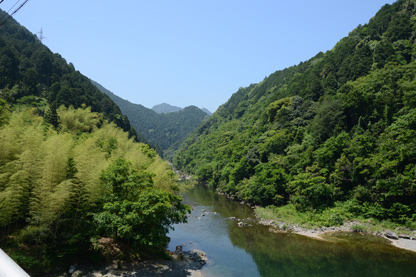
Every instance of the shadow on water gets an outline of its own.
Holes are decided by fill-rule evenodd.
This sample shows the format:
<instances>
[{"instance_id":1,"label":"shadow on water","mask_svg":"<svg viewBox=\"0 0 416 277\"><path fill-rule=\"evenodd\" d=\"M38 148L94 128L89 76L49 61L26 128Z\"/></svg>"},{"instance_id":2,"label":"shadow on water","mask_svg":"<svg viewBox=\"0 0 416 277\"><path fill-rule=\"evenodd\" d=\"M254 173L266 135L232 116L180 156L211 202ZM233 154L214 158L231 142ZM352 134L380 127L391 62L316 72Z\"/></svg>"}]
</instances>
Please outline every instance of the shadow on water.
<instances>
[{"instance_id":1,"label":"shadow on water","mask_svg":"<svg viewBox=\"0 0 416 277\"><path fill-rule=\"evenodd\" d=\"M229 216L244 219L254 217L252 208L213 193L200 184L184 195L184 201L194 208L187 224L179 224L175 226L175 231L170 232L171 242L168 249L174 250L177 245L185 244L184 249L199 249L207 253L208 263L200 272L205 276L415 276L416 268L416 253L395 248L389 244L384 239L353 233L339 233L326 237L327 241L322 241L290 233L269 233L267 227L255 224L251 227L238 227L236 221L229 220Z\"/></svg>"}]
</instances>

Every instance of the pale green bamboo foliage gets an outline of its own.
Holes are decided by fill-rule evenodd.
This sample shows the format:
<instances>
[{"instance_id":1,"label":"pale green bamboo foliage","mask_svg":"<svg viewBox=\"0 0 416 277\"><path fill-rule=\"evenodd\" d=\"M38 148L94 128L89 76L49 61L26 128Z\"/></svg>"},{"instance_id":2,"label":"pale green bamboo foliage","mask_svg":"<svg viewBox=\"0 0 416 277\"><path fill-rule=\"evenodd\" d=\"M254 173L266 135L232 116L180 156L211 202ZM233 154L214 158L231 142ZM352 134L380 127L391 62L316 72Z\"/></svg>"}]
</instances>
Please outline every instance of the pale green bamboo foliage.
<instances>
[{"instance_id":1,"label":"pale green bamboo foliage","mask_svg":"<svg viewBox=\"0 0 416 277\"><path fill-rule=\"evenodd\" d=\"M0 156L0 226L4 226L24 217L28 210L30 192L34 185L34 182L39 174L39 168L36 166L39 161L40 153L39 148L42 144L43 136L43 126L38 125L41 121L39 117L34 116L31 110L13 113L8 125L3 126L0 130Z\"/></svg>"},{"instance_id":2,"label":"pale green bamboo foliage","mask_svg":"<svg viewBox=\"0 0 416 277\"><path fill-rule=\"evenodd\" d=\"M159 188L171 192L176 191L176 178L168 163L160 158L157 154L155 150L150 148L149 146L142 143L136 143L132 138L128 138L127 134L113 124L105 124L99 129L92 133L92 138L97 138L97 144L101 147L102 151L105 151L109 161L113 161L117 159L122 158L130 161L136 169L149 171L147 172L154 174L153 180L156 188Z\"/></svg>"},{"instance_id":3,"label":"pale green bamboo foliage","mask_svg":"<svg viewBox=\"0 0 416 277\"><path fill-rule=\"evenodd\" d=\"M31 125L32 120L33 120L28 110L25 112L16 112L12 113L11 117L8 123L3 126L0 130L0 165L3 165L13 160L15 160L17 155L21 153L22 147L21 135L24 133L26 128Z\"/></svg>"},{"instance_id":4,"label":"pale green bamboo foliage","mask_svg":"<svg viewBox=\"0 0 416 277\"><path fill-rule=\"evenodd\" d=\"M57 111L59 117L59 121L62 131L67 132L74 134L89 133L97 129L98 124L102 123L103 119L102 114L96 113L91 113L91 107L87 107L75 109L71 106L69 108L65 108L65 106L61 106Z\"/></svg>"},{"instance_id":5,"label":"pale green bamboo foliage","mask_svg":"<svg viewBox=\"0 0 416 277\"><path fill-rule=\"evenodd\" d=\"M157 187L163 190L171 192L178 192L179 188L177 184L177 178L173 171L171 167L167 162L162 160L160 156L156 156L153 161L149 166L147 170L156 175L152 178Z\"/></svg>"},{"instance_id":6,"label":"pale green bamboo foliage","mask_svg":"<svg viewBox=\"0 0 416 277\"><path fill-rule=\"evenodd\" d=\"M69 184L66 180L66 165L71 152L70 152L74 142L72 138L69 134L61 134L53 133L44 142L44 157L41 162L42 168L42 174L33 192L34 196L32 202L31 213L37 222L48 224L51 224L61 212L70 190Z\"/></svg>"},{"instance_id":7,"label":"pale green bamboo foliage","mask_svg":"<svg viewBox=\"0 0 416 277\"><path fill-rule=\"evenodd\" d=\"M73 159L74 159L77 171L75 177L81 182L89 196L87 198L90 202L94 202L102 195L103 191L103 187L101 183L100 178L101 173L104 169L108 167L109 163L105 156L105 153L98 148L96 142L96 138L92 135L75 144L73 151Z\"/></svg>"},{"instance_id":8,"label":"pale green bamboo foliage","mask_svg":"<svg viewBox=\"0 0 416 277\"><path fill-rule=\"evenodd\" d=\"M101 114L92 113L89 107L79 109L60 107L58 113L60 126L56 130L43 122L42 118L29 109L13 112L7 122L0 127L0 227L5 227L16 221L29 222L22 232L22 237L37 243L58 239L63 228L67 228L75 234L77 227L86 215L88 207L94 206L104 193L104 187L100 178L102 173L114 161L120 158L131 161L133 167L139 170L145 170L152 174L155 187L170 192L176 192L176 183L175 176L167 162L163 161L148 145L136 142L114 124L104 121Z\"/></svg>"}]
</instances>

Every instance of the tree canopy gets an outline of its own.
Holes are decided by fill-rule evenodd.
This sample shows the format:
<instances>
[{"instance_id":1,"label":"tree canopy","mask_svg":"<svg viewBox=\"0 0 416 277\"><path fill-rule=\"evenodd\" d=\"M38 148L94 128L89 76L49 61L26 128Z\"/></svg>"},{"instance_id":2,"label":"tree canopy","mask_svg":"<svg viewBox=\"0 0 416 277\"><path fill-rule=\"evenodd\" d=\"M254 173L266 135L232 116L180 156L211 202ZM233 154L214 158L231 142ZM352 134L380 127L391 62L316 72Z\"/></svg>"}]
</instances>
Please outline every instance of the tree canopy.
<instances>
[{"instance_id":1,"label":"tree canopy","mask_svg":"<svg viewBox=\"0 0 416 277\"><path fill-rule=\"evenodd\" d=\"M81 253L89 253L92 249L91 241L102 236L111 237L122 243L132 243L135 253L156 253L163 250L169 240L167 233L172 224L184 221L188 208L181 203L176 182L176 177L168 163L164 161L147 145L136 142L113 123L109 123L102 114L91 112L91 107L77 108L60 106L56 111L58 126L56 127L39 114L36 108L16 104L13 111L3 108L1 114L4 119L0 129L0 243L4 245L14 243L24 244L36 250L36 263L27 269L31 272L38 270L45 272L41 267L50 268L48 263L69 260ZM28 265L17 257L18 262Z\"/></svg>"},{"instance_id":2,"label":"tree canopy","mask_svg":"<svg viewBox=\"0 0 416 277\"><path fill-rule=\"evenodd\" d=\"M258 84L253 84L245 88L241 88L187 139L174 159L175 166L195 175L202 181L207 182L215 189L233 194L249 202L261 205L293 205L300 211L322 212L335 206L342 206L348 213L360 216L391 220L404 224L414 225L416 216L415 191L416 154L415 149L415 115L416 39L415 1L400 0L391 5L385 5L368 24L360 25L331 49L295 66L275 72Z\"/></svg>"}]
</instances>

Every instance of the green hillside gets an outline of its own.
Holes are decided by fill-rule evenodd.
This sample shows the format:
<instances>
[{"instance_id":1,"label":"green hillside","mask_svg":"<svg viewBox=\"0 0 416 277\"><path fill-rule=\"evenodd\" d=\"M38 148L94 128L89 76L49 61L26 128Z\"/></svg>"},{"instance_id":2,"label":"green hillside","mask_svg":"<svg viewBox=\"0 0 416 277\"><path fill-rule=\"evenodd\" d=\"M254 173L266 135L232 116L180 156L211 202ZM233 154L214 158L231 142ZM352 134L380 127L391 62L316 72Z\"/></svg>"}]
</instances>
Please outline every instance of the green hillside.
<instances>
[{"instance_id":1,"label":"green hillside","mask_svg":"<svg viewBox=\"0 0 416 277\"><path fill-rule=\"evenodd\" d=\"M169 165L149 145L137 142L134 129L115 103L91 84L90 80L77 71L60 56L52 53L32 34L10 18L0 29L0 247L32 276L55 276L55 271L60 271L75 262L93 263L108 260L140 259L165 255L165 249L169 239L167 235L173 224L186 221L187 206L183 205L179 196L176 176ZM0 11L1 18L6 16Z\"/></svg>"},{"instance_id":2,"label":"green hillside","mask_svg":"<svg viewBox=\"0 0 416 277\"><path fill-rule=\"evenodd\" d=\"M365 26L359 26L335 45L333 49L292 67L275 72L261 82L239 90L206 121L201 125L185 143L174 159L174 166L197 176L200 180L208 183L215 189L234 195L239 198L258 205L284 207L312 214L329 214L330 224L340 224L344 220L358 216L366 218L389 219L402 224L414 225L416 216L416 83L416 9L414 0L400 0L392 5L385 5Z\"/></svg>"},{"instance_id":3,"label":"green hillside","mask_svg":"<svg viewBox=\"0 0 416 277\"><path fill-rule=\"evenodd\" d=\"M163 250L169 240L167 234L171 224L184 221L187 208L181 202L175 176L167 162L162 160L148 145L136 142L114 124L104 120L102 114L92 113L90 108L66 108L62 106L58 109L59 127L57 132L34 108L20 106L11 113L7 107L4 100L0 99L1 108L0 139L0 247L9 253L12 258L26 270L35 276L44 276L52 271L55 266L67 266L81 258L85 261L93 262L101 260L105 257L122 259L122 256L115 256L98 240L102 237L108 237L116 245L128 245L128 250L118 253L126 258L132 253L142 256L150 256Z\"/></svg>"},{"instance_id":4,"label":"green hillside","mask_svg":"<svg viewBox=\"0 0 416 277\"><path fill-rule=\"evenodd\" d=\"M109 96L120 108L123 114L129 118L132 125L137 131L139 133L143 135L144 139L157 149L158 153L167 158L171 158L178 149L182 143L194 129L198 127L208 116L204 111L194 106L187 107L179 111L163 114L147 108L139 104L134 104L112 93L96 82L91 81L99 90Z\"/></svg>"},{"instance_id":5,"label":"green hillside","mask_svg":"<svg viewBox=\"0 0 416 277\"><path fill-rule=\"evenodd\" d=\"M114 122L124 130L135 136L137 135L126 117L122 115L117 105L107 96L102 93L90 83L89 79L76 70L73 64L69 63L63 58L59 54L53 53L39 41L37 37L31 33L12 18L10 18L0 29L0 85L1 97L12 104L17 103L26 103L30 105L40 102L44 99L53 107L58 107L62 105L68 106L71 105L78 109L83 105L90 106L93 112L99 112L104 114L106 119ZM0 10L0 15L3 19L7 17L6 13Z\"/></svg>"}]
</instances>

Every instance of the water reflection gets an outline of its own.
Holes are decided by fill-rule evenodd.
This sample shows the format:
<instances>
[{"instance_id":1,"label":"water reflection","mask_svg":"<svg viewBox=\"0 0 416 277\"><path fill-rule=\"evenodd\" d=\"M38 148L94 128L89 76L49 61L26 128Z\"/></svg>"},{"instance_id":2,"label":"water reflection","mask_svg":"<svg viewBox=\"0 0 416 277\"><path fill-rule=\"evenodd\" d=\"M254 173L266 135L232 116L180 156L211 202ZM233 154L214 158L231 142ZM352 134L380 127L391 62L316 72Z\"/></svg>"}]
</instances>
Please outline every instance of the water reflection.
<instances>
[{"instance_id":1,"label":"water reflection","mask_svg":"<svg viewBox=\"0 0 416 277\"><path fill-rule=\"evenodd\" d=\"M236 222L227 219L232 216L239 218L253 217L253 210L248 207L211 192L202 186L198 186L183 196L185 202L194 207L188 224L180 224L175 226L176 230L170 234L171 240L169 248L173 250L178 245L185 243L184 249L199 249L207 253L209 262L202 270L203 276L414 276L416 269L416 253L395 248L373 237L365 237L359 234L347 233L328 238L329 242L324 242L293 234L276 234L268 232L267 227L258 225L251 227L238 227Z\"/></svg>"}]
</instances>

